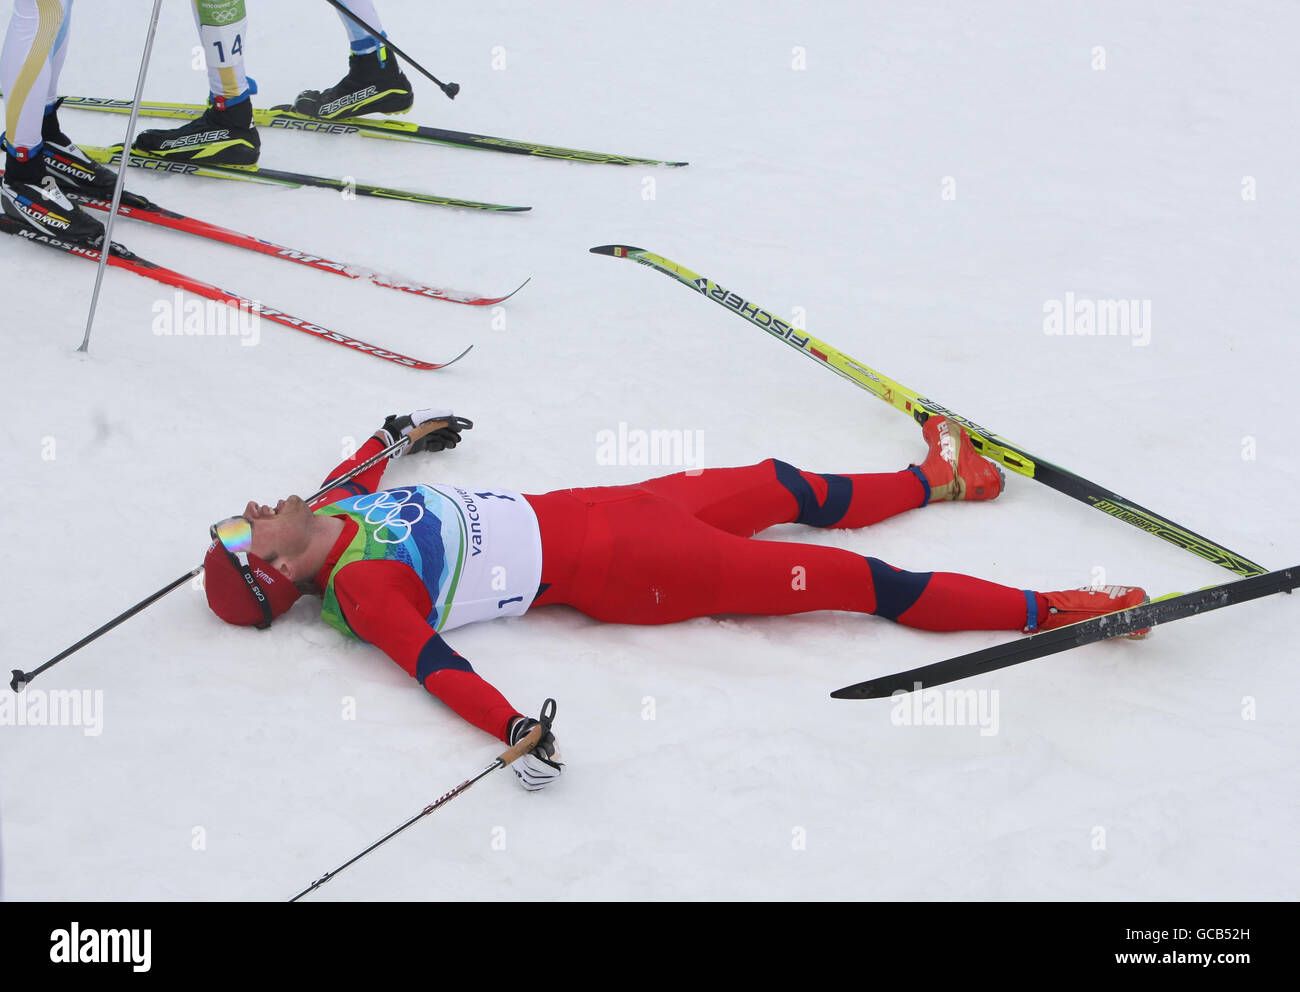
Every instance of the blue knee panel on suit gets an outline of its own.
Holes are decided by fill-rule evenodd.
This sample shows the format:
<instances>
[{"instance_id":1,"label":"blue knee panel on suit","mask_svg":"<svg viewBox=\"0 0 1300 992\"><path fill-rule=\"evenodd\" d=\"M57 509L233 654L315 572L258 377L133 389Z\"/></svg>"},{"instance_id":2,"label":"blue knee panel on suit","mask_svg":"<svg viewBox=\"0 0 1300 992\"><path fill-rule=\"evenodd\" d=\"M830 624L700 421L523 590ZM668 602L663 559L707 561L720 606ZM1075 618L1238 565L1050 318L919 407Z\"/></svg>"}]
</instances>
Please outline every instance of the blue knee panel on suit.
<instances>
[{"instance_id":1,"label":"blue knee panel on suit","mask_svg":"<svg viewBox=\"0 0 1300 992\"><path fill-rule=\"evenodd\" d=\"M836 475L820 475L828 484L827 496L824 504L818 504L812 488L797 469L787 463L773 459L777 479L796 499L799 510L796 522L817 527L831 527L843 518L850 505L853 487L850 478Z\"/></svg>"},{"instance_id":2,"label":"blue knee panel on suit","mask_svg":"<svg viewBox=\"0 0 1300 992\"><path fill-rule=\"evenodd\" d=\"M897 570L881 560L866 557L873 580L876 602L875 614L895 621L920 599L932 576L933 572L917 573Z\"/></svg>"}]
</instances>

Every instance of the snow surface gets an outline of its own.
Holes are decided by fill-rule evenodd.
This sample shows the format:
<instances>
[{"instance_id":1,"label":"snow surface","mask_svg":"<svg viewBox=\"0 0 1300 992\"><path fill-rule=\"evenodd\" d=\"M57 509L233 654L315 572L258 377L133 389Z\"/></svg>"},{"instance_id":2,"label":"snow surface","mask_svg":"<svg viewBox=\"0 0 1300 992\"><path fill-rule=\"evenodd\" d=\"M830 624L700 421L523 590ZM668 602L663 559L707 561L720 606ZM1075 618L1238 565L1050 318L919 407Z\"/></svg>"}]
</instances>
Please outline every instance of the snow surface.
<instances>
[{"instance_id":1,"label":"snow surface","mask_svg":"<svg viewBox=\"0 0 1300 992\"><path fill-rule=\"evenodd\" d=\"M0 596L5 668L32 668L198 562L210 523L256 500L306 492L390 411L445 404L477 423L459 450L397 463L387 478L545 489L636 481L674 468L598 463L597 433L617 428L700 431L708 465L747 464L773 455L820 472L893 470L921 457L920 433L896 412L664 277L586 250L615 241L656 250L799 321L828 342L1035 451L1275 568L1300 558L1293 415L1297 375L1295 5L1279 2L914 3L437 4L387 0L379 7L396 41L464 92L452 103L419 78L413 120L457 129L692 162L688 169L615 168L390 142L263 131L263 164L535 207L530 215L485 215L295 190L132 173L129 186L169 207L302 249L446 286L498 293L534 278L500 313L419 300L122 219L114 235L140 254L368 340L436 361L476 347L447 372L412 372L263 323L259 342L153 334L154 305L172 291L120 271L107 274L89 356L77 355L95 271L90 264L4 239L3 461L10 498ZM897 726L890 701L830 701L835 687L1007 640L1007 633L929 634L850 614L696 620L667 628L604 627L564 607L452 632L449 641L526 713L553 694L567 773L554 789L529 795L499 772L334 879L311 899L1293 899L1300 895L1295 600L1277 597L1159 629L1147 642L1104 643L958 685L998 692L997 734L972 726ZM17 900L286 899L488 763L500 747L425 693L378 650L340 638L304 603L265 634L223 626L187 586L40 677L29 690L102 690L102 734L76 727L0 726L4 896ZM954 570L1046 590L1104 579L1165 592L1230 580L1231 574L1016 475L996 503L931 507L856 533L784 527L768 537L837 545L909 568ZM246 56L268 104L332 83L344 70L343 32L323 5L254 3ZM149 3L78 4L63 91L130 97ZM1065 296L1151 300L1151 339L1045 335L1044 305ZM193 102L206 92L188 5L165 4L144 96ZM66 130L86 144L120 141L126 117L64 111Z\"/></svg>"}]
</instances>

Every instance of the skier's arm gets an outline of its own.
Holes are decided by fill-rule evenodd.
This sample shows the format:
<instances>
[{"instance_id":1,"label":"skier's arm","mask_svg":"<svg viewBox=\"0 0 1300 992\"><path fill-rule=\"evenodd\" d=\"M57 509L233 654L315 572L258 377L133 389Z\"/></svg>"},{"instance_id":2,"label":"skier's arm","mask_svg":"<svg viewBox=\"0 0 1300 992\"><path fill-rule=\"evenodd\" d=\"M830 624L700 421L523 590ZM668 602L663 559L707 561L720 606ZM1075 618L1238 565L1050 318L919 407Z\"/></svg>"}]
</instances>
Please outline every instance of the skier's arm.
<instances>
[{"instance_id":1,"label":"skier's arm","mask_svg":"<svg viewBox=\"0 0 1300 992\"><path fill-rule=\"evenodd\" d=\"M495 688L474 672L470 665L433 630L425 619L431 608L427 590L409 566L395 561L360 561L342 568L333 584L342 612L352 630L362 639L382 649L409 674L466 720L504 742L511 718L521 714Z\"/></svg>"},{"instance_id":2,"label":"skier's arm","mask_svg":"<svg viewBox=\"0 0 1300 992\"><path fill-rule=\"evenodd\" d=\"M363 472L325 493L314 502L312 506L322 506L355 496L373 492L378 485L390 460L385 458ZM379 431L375 433L353 455L334 468L322 481L322 485L345 474L353 467L376 455L392 442L385 439Z\"/></svg>"},{"instance_id":3,"label":"skier's arm","mask_svg":"<svg viewBox=\"0 0 1300 992\"><path fill-rule=\"evenodd\" d=\"M322 484L344 475L355 466L378 454L400 437L409 434L414 428L433 420L448 420L447 426L426 434L396 452L394 457L424 451L437 451L455 447L460 440L460 432L473 426L471 421L454 416L450 410L426 408L404 415L389 415L384 424L348 459L338 465L326 477ZM370 493L376 490L388 463L388 459L381 459L377 464L318 498L312 506L323 506L346 498Z\"/></svg>"}]
</instances>

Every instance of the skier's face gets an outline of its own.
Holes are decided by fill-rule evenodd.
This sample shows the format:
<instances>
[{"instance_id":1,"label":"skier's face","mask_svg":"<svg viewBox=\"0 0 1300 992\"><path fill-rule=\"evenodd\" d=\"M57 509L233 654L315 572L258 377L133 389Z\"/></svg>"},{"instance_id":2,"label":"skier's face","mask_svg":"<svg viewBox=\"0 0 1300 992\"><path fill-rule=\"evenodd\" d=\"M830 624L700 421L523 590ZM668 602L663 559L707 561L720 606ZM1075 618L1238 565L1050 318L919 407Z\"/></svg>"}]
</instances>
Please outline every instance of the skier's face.
<instances>
[{"instance_id":1,"label":"skier's face","mask_svg":"<svg viewBox=\"0 0 1300 992\"><path fill-rule=\"evenodd\" d=\"M243 514L252 522L252 540L250 552L279 568L284 559L291 559L302 553L310 542L310 524L312 515L306 503L299 496L292 496L278 502L274 507L249 501Z\"/></svg>"}]
</instances>

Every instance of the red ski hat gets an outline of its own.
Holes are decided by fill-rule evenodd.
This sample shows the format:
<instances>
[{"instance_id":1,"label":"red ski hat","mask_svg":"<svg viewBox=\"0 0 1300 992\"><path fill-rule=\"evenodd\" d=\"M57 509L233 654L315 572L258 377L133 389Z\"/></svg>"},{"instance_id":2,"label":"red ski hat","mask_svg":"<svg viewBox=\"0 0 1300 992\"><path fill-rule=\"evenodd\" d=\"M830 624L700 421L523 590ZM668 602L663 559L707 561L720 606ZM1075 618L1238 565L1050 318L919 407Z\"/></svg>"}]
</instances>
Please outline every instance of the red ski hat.
<instances>
[{"instance_id":1,"label":"red ski hat","mask_svg":"<svg viewBox=\"0 0 1300 992\"><path fill-rule=\"evenodd\" d=\"M247 553L247 567L242 564L239 557L214 539L205 556L205 591L208 604L215 614L227 623L243 626L269 627L273 619L285 613L301 595L293 583L258 556Z\"/></svg>"}]
</instances>

